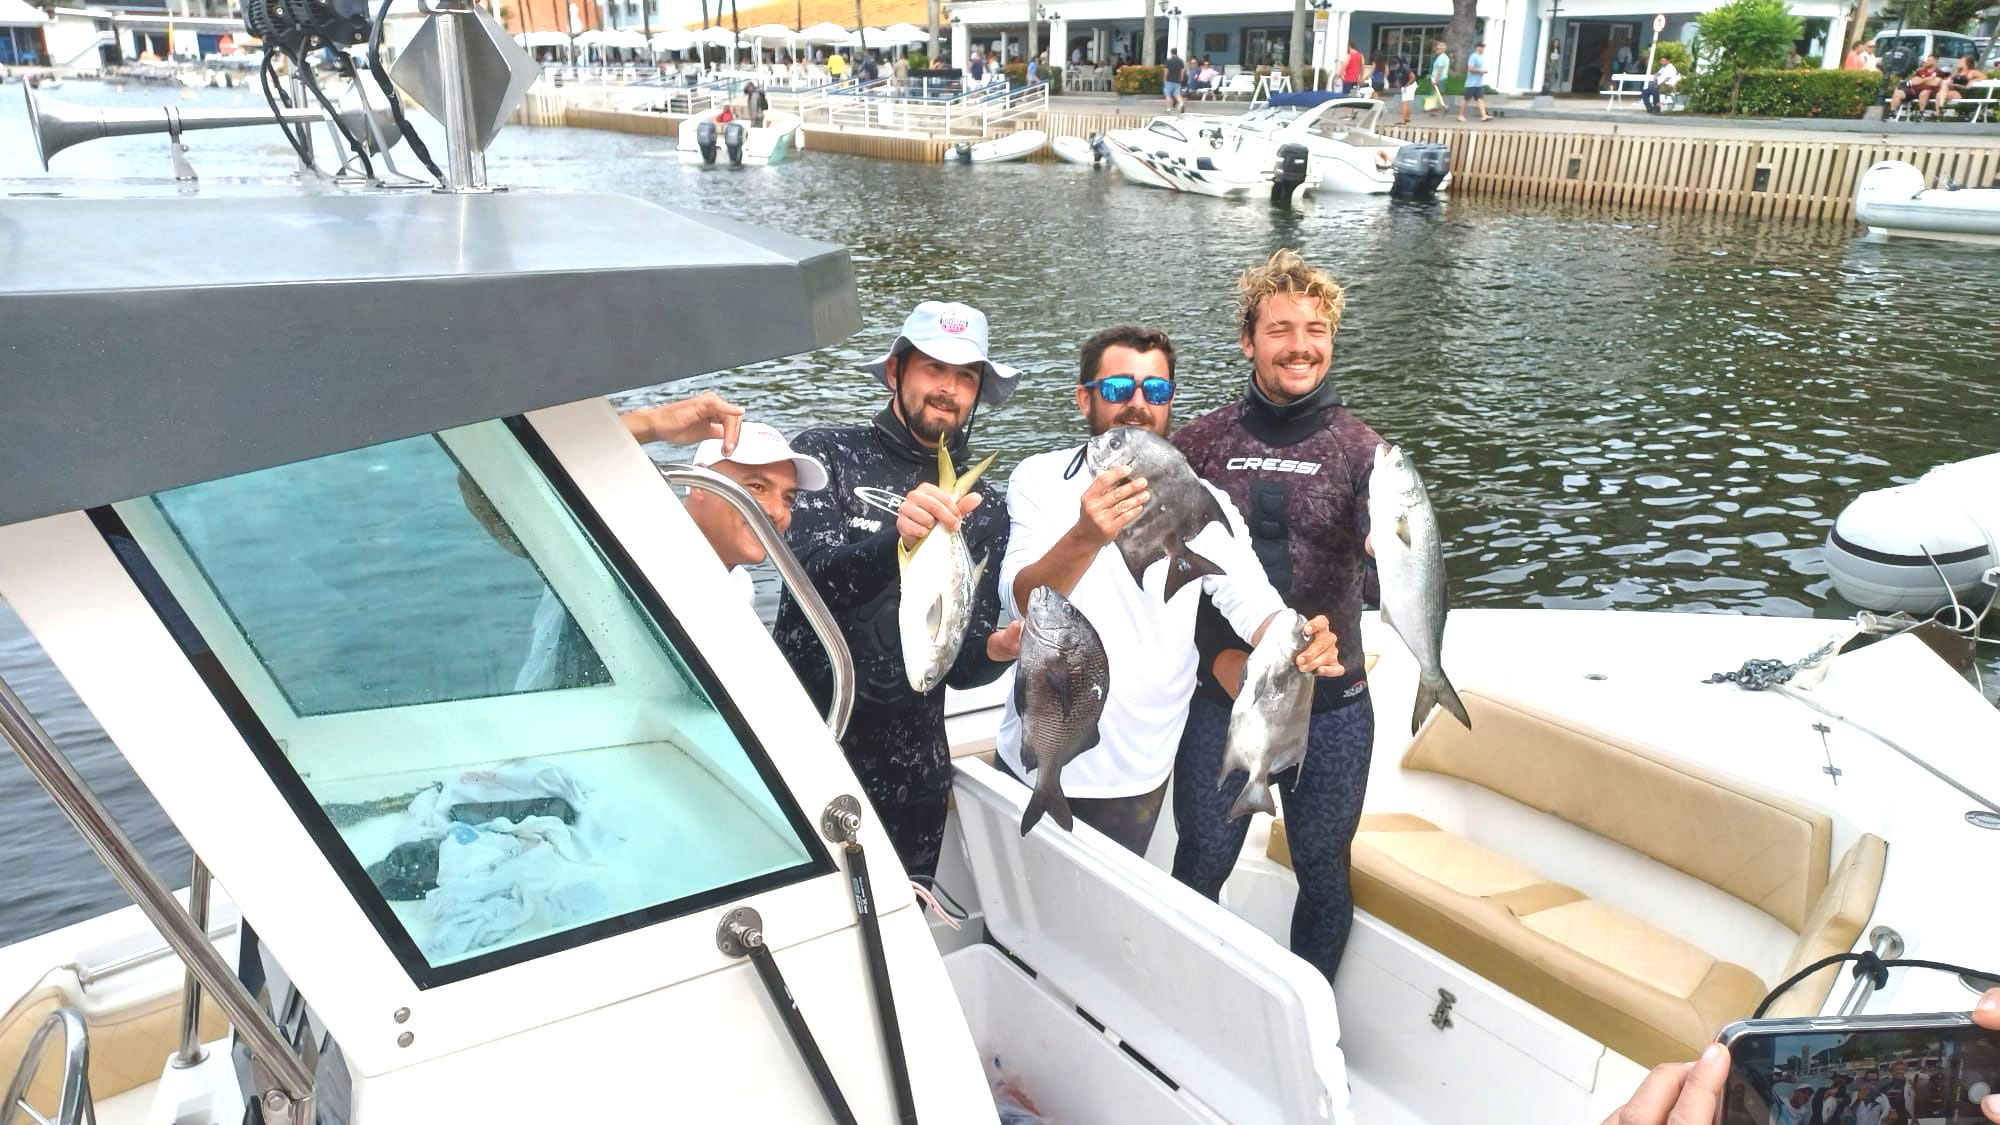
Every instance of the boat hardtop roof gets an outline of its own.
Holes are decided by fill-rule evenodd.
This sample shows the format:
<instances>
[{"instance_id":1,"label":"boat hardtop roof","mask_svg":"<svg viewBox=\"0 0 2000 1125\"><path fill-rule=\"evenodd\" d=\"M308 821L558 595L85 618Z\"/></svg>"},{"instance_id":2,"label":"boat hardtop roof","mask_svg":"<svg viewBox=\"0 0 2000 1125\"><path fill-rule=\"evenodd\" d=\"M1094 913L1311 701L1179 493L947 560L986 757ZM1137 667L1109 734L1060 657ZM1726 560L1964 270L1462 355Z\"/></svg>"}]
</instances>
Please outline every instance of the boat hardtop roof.
<instances>
[{"instance_id":1,"label":"boat hardtop roof","mask_svg":"<svg viewBox=\"0 0 2000 1125\"><path fill-rule=\"evenodd\" d=\"M168 184L37 182L0 195L0 320L11 327L0 387L13 423L0 443L0 526L826 346L860 326L847 249L612 193L519 189L484 194L207 182L193 195Z\"/></svg>"},{"instance_id":2,"label":"boat hardtop roof","mask_svg":"<svg viewBox=\"0 0 2000 1125\"><path fill-rule=\"evenodd\" d=\"M1242 127L1260 131L1264 130L1305 127L1330 115L1342 115L1352 119L1351 126L1373 131L1386 109L1386 102L1372 98L1332 98L1312 104L1279 101L1275 95L1270 104L1247 111L1238 119Z\"/></svg>"}]
</instances>

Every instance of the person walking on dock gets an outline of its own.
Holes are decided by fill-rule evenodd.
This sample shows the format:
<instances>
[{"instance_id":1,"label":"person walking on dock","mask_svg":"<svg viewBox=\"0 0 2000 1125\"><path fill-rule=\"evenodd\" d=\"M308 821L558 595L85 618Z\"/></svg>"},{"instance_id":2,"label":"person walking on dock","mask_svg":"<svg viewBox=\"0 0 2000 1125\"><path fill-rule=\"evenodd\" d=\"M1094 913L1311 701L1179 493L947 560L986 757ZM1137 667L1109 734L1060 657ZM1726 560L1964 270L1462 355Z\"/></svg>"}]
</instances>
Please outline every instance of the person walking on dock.
<instances>
[{"instance_id":1,"label":"person walking on dock","mask_svg":"<svg viewBox=\"0 0 2000 1125\"><path fill-rule=\"evenodd\" d=\"M1429 75L1433 90L1426 98L1426 114L1435 117L1445 105L1443 82L1448 78L1451 64L1447 45L1442 41L1438 41L1434 45Z\"/></svg>"},{"instance_id":2,"label":"person walking on dock","mask_svg":"<svg viewBox=\"0 0 2000 1125\"><path fill-rule=\"evenodd\" d=\"M1168 56L1163 67L1163 94L1166 108L1175 112L1184 112L1185 100L1183 90L1185 63L1179 56L1177 48L1170 47Z\"/></svg>"},{"instance_id":3,"label":"person walking on dock","mask_svg":"<svg viewBox=\"0 0 2000 1125\"><path fill-rule=\"evenodd\" d=\"M1398 93L1401 113L1400 121L1405 124L1409 123L1412 104L1414 102L1418 84L1416 74L1412 68L1400 55L1392 58L1389 65L1388 82Z\"/></svg>"},{"instance_id":4,"label":"person walking on dock","mask_svg":"<svg viewBox=\"0 0 2000 1125\"><path fill-rule=\"evenodd\" d=\"M1486 67L1484 55L1485 44L1477 41L1468 57L1464 92L1459 103L1458 121L1466 122L1466 110L1469 104L1477 103L1481 122L1489 121L1491 117L1486 108L1484 90Z\"/></svg>"}]
</instances>

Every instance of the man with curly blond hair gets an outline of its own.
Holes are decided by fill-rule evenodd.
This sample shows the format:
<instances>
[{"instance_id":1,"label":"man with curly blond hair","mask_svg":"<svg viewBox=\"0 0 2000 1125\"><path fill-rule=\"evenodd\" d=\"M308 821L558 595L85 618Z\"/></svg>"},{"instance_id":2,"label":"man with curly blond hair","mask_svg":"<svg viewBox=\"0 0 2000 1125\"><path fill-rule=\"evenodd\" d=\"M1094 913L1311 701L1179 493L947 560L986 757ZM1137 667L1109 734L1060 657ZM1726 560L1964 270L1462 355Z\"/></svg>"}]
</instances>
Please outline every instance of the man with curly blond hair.
<instances>
[{"instance_id":1,"label":"man with curly blond hair","mask_svg":"<svg viewBox=\"0 0 2000 1125\"><path fill-rule=\"evenodd\" d=\"M1186 425L1173 439L1197 473L1227 494L1245 521L1254 551L1287 604L1307 618L1324 615L1337 637L1338 673L1318 680L1304 762L1272 777L1280 791L1299 894L1292 921L1290 948L1332 980L1353 922L1348 857L1360 816L1373 742L1374 721L1360 645L1359 613L1374 572L1366 548L1368 483L1379 435L1348 410L1328 376L1345 297L1342 286L1291 250L1282 250L1238 276L1238 342L1252 369L1242 398ZM1206 605L1197 628L1201 673L1177 755L1174 812L1178 838L1173 875L1214 900L1246 840L1249 818L1225 819L1245 779L1234 773L1217 789L1232 701L1240 685L1248 650Z\"/></svg>"}]
</instances>

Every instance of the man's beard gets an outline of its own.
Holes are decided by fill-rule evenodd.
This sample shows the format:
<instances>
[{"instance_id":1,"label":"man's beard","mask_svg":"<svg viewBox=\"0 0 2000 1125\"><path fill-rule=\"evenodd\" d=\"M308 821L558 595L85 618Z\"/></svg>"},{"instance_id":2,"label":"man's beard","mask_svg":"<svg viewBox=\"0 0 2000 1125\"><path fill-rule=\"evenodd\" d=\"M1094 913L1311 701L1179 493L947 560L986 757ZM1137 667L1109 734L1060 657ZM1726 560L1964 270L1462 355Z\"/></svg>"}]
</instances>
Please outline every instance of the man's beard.
<instances>
[{"instance_id":1,"label":"man's beard","mask_svg":"<svg viewBox=\"0 0 2000 1125\"><path fill-rule=\"evenodd\" d=\"M1091 422L1091 436L1095 437L1112 429L1124 427L1136 427L1165 436L1167 422L1164 418L1156 420L1150 411L1126 409L1106 417L1093 411Z\"/></svg>"},{"instance_id":2,"label":"man's beard","mask_svg":"<svg viewBox=\"0 0 2000 1125\"><path fill-rule=\"evenodd\" d=\"M905 424L918 439L926 443L940 443L948 435L960 429L965 421L959 416L956 403L947 396L935 396L913 404L906 399L901 402ZM950 415L951 421L940 423L935 421L927 407L937 407Z\"/></svg>"}]
</instances>

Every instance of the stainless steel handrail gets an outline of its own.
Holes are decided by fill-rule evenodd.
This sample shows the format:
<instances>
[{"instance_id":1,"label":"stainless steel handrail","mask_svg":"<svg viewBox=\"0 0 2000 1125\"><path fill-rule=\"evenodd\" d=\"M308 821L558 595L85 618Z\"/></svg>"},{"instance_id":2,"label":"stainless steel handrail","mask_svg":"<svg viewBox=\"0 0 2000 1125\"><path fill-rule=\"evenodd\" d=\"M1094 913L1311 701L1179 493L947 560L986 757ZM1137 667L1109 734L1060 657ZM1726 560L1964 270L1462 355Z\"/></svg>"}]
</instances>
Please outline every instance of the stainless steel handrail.
<instances>
[{"instance_id":1,"label":"stainless steel handrail","mask_svg":"<svg viewBox=\"0 0 2000 1125\"><path fill-rule=\"evenodd\" d=\"M1837 1011L1841 1017L1852 1017L1860 1014L1878 989L1872 974L1860 973ZM1907 947L1899 932L1887 926L1878 926L1869 933L1869 947L1880 959L1891 960L1902 957Z\"/></svg>"},{"instance_id":2,"label":"stainless steel handrail","mask_svg":"<svg viewBox=\"0 0 2000 1125\"><path fill-rule=\"evenodd\" d=\"M80 986L87 990L95 983L118 973L145 965L174 954L174 950L163 941L99 964L72 963L66 967L75 972ZM207 931L211 941L222 940L235 934L239 927L235 920L211 928Z\"/></svg>"},{"instance_id":3,"label":"stainless steel handrail","mask_svg":"<svg viewBox=\"0 0 2000 1125\"><path fill-rule=\"evenodd\" d=\"M88 1082L88 1045L86 1025L79 1012L63 1006L46 1016L29 1041L21 1062L0 1103L0 1125L12 1121L18 1108L48 1125L95 1125L94 1105ZM40 1068L43 1051L51 1034L60 1027L66 1039L63 1075L57 1108L53 1119L43 1119L38 1112L24 1102L27 1090Z\"/></svg>"},{"instance_id":4,"label":"stainless steel handrail","mask_svg":"<svg viewBox=\"0 0 2000 1125\"><path fill-rule=\"evenodd\" d=\"M826 651L832 668L832 698L825 722L837 740L844 735L855 701L856 679L852 657L835 620L799 563L758 503L739 483L710 469L683 465L660 466L660 474L669 484L701 490L723 499L746 521Z\"/></svg>"},{"instance_id":5,"label":"stainless steel handrail","mask_svg":"<svg viewBox=\"0 0 2000 1125\"><path fill-rule=\"evenodd\" d=\"M291 1051L267 1013L254 1000L170 890L154 876L127 835L8 684L0 676L0 731L30 772L81 834L99 859L221 1007L236 1032L248 1042L255 1060L269 1072L276 1087L259 1098L267 1120L312 1121L313 1076Z\"/></svg>"},{"instance_id":6,"label":"stainless steel handrail","mask_svg":"<svg viewBox=\"0 0 2000 1125\"><path fill-rule=\"evenodd\" d=\"M199 978L189 969L184 979L179 1046L170 1063L178 1069L198 1066L207 1056L200 1043L199 1030L202 988ZM188 908L192 922L206 933L209 916L211 874L197 854L193 859L188 901Z\"/></svg>"}]
</instances>

